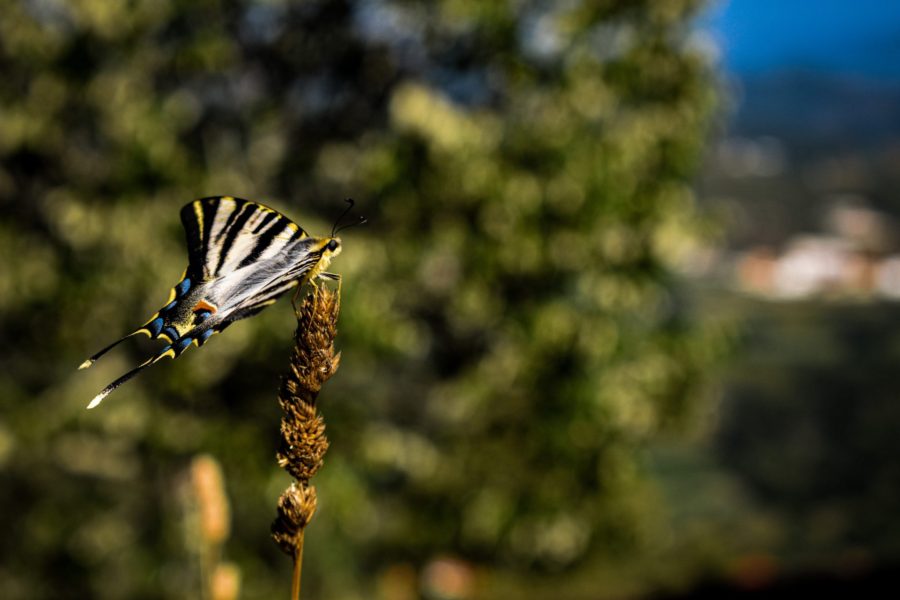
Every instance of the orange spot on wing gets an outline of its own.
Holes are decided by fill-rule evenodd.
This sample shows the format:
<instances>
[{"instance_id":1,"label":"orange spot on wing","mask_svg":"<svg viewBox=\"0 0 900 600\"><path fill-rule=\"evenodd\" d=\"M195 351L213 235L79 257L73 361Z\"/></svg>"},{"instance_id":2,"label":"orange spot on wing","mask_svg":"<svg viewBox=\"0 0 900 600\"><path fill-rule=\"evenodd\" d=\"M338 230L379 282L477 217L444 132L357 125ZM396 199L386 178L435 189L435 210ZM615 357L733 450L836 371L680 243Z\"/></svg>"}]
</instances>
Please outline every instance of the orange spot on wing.
<instances>
[{"instance_id":1,"label":"orange spot on wing","mask_svg":"<svg viewBox=\"0 0 900 600\"><path fill-rule=\"evenodd\" d=\"M211 304L206 301L201 299L192 309L192 312L208 311L215 314L218 308Z\"/></svg>"}]
</instances>

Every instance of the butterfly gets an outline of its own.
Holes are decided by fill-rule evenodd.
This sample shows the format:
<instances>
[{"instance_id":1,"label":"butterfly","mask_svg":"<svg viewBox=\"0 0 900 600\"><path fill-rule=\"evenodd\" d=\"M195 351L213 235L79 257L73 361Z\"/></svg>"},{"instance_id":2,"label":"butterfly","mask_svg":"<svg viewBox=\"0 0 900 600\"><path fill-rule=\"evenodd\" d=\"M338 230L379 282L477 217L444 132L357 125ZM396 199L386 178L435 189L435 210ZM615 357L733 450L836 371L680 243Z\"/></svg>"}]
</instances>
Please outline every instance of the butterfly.
<instances>
[{"instance_id":1,"label":"butterfly","mask_svg":"<svg viewBox=\"0 0 900 600\"><path fill-rule=\"evenodd\" d=\"M254 315L275 302L282 294L317 278L338 280L339 276L325 271L331 260L341 252L341 240L335 236L342 219L353 206L353 200L337 221L329 237L313 237L284 215L261 204L228 196L200 198L184 206L179 214L187 237L188 266L179 282L172 288L168 302L139 328L102 349L82 363L78 369L88 368L99 358L124 340L139 334L168 342L158 353L111 383L92 399L87 409L95 408L114 390L148 367L165 358L176 358L192 345L201 346L213 335L222 331L234 322Z\"/></svg>"}]
</instances>

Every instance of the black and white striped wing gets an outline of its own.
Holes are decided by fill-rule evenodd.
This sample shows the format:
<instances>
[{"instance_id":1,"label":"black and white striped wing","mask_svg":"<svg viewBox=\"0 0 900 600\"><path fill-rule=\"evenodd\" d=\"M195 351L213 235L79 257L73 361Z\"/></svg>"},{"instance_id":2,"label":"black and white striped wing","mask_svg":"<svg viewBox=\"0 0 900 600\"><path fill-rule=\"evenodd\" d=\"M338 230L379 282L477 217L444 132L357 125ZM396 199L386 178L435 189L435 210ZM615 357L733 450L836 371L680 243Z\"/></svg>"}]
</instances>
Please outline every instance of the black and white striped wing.
<instances>
[{"instance_id":1,"label":"black and white striped wing","mask_svg":"<svg viewBox=\"0 0 900 600\"><path fill-rule=\"evenodd\" d=\"M203 198L188 204L181 210L181 219L185 229L189 260L188 277L193 281L210 281L257 262L275 257L292 243L307 236L306 232L295 223L280 213L263 205L237 198L225 196Z\"/></svg>"}]
</instances>

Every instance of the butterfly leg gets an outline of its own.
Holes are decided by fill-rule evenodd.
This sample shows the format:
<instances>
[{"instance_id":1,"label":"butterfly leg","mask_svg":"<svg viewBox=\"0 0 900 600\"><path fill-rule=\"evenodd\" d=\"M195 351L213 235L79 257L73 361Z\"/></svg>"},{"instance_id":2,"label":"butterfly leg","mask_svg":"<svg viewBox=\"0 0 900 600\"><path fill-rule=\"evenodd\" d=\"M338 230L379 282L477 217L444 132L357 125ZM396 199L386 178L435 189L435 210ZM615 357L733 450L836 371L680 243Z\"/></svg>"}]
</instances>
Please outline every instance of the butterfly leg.
<instances>
[{"instance_id":1,"label":"butterfly leg","mask_svg":"<svg viewBox=\"0 0 900 600\"><path fill-rule=\"evenodd\" d=\"M300 294L302 287L299 283L296 285L291 301L296 315L298 312L298 302L300 298Z\"/></svg>"}]
</instances>

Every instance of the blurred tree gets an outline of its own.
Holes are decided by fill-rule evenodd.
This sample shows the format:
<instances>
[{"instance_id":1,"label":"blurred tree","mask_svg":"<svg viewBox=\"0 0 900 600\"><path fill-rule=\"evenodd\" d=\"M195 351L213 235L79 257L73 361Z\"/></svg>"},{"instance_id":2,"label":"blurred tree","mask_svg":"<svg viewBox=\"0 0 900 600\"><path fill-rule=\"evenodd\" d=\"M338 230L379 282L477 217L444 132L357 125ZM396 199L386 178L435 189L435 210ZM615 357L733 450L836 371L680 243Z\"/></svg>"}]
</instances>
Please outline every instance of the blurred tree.
<instances>
[{"instance_id":1,"label":"blurred tree","mask_svg":"<svg viewBox=\"0 0 900 600\"><path fill-rule=\"evenodd\" d=\"M0 271L0 413L0 508L15 517L0 548L0 586L10 597L182 597L192 577L180 541L171 484L180 466L201 449L218 455L223 464L235 514L232 556L241 565L248 597L270 597L285 585L287 565L265 533L282 482L274 465L277 375L287 361L289 310L275 308L203 349L132 383L99 411L85 416L82 405L128 362L111 355L85 375L71 371L87 354L154 311L185 263L176 210L193 197L222 193L270 202L314 231L327 227L308 215L335 215L344 196L359 198L372 226L350 232L334 269L345 274L341 373L323 397L333 448L319 484L322 510L308 542L307 583L325 597L349 593L385 565L450 552L515 568L570 566L597 548L626 556L656 534L647 523L652 509L634 452L662 427L689 419L713 341L685 319L671 272L696 244L702 227L688 186L705 134L713 94L706 58L689 36L698 1L575 0L561 3L461 0L421 3L381 0L76 2L0 0L0 205L0 247L9 264Z\"/></svg>"}]
</instances>

